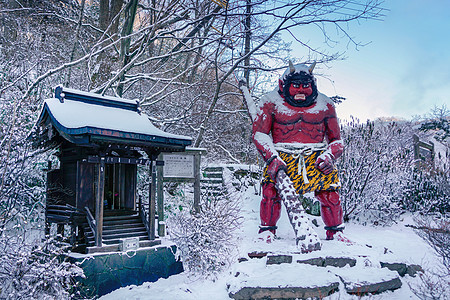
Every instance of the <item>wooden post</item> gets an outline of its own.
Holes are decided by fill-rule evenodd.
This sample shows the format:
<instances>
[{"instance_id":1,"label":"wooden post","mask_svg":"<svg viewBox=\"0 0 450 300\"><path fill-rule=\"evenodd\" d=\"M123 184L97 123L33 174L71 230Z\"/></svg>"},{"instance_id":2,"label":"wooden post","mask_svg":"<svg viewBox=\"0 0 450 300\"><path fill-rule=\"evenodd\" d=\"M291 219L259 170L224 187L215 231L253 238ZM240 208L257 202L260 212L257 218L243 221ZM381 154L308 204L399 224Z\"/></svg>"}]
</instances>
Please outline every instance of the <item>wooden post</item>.
<instances>
[{"instance_id":1,"label":"wooden post","mask_svg":"<svg viewBox=\"0 0 450 300\"><path fill-rule=\"evenodd\" d=\"M95 213L96 225L95 243L96 247L102 247L102 239L103 219L104 197L105 173L105 157L100 157L100 162L98 168L97 194L96 197L96 209Z\"/></svg>"},{"instance_id":2,"label":"wooden post","mask_svg":"<svg viewBox=\"0 0 450 300\"><path fill-rule=\"evenodd\" d=\"M158 224L158 235L161 237L165 236L164 210L164 202L163 181L163 154L158 155L158 160L156 164L157 186L157 202Z\"/></svg>"},{"instance_id":3,"label":"wooden post","mask_svg":"<svg viewBox=\"0 0 450 300\"><path fill-rule=\"evenodd\" d=\"M71 226L71 230L70 243L71 245L75 245L76 238L77 232L77 228L76 226L72 224Z\"/></svg>"},{"instance_id":4,"label":"wooden post","mask_svg":"<svg viewBox=\"0 0 450 300\"><path fill-rule=\"evenodd\" d=\"M431 142L428 143L420 141L419 137L418 136L414 134L413 136L414 152L414 158L416 162L416 167L418 167L423 164L422 163L422 159L425 163L433 165L434 167L434 159L435 153L434 144ZM421 148L425 150L422 150L429 153L429 158L428 155L425 158L421 153Z\"/></svg>"},{"instance_id":5,"label":"wooden post","mask_svg":"<svg viewBox=\"0 0 450 300\"><path fill-rule=\"evenodd\" d=\"M65 229L64 224L57 224L57 234L62 236L60 237L63 238L64 238L64 233Z\"/></svg>"},{"instance_id":6,"label":"wooden post","mask_svg":"<svg viewBox=\"0 0 450 300\"><path fill-rule=\"evenodd\" d=\"M201 156L200 152L198 152L194 154L194 209L196 213L200 213L200 192L201 194L200 187L200 170Z\"/></svg>"},{"instance_id":7,"label":"wooden post","mask_svg":"<svg viewBox=\"0 0 450 300\"><path fill-rule=\"evenodd\" d=\"M48 159L47 165L47 169L43 171L46 171L46 176L45 180L46 184L46 190L47 194L46 198L45 215L45 234L46 238L49 238L51 230L51 223L48 222L48 208L49 202L48 204L49 185L49 177L48 179L49 173L52 169L52 162L49 160Z\"/></svg>"},{"instance_id":8,"label":"wooden post","mask_svg":"<svg viewBox=\"0 0 450 300\"><path fill-rule=\"evenodd\" d=\"M148 214L149 228L149 236L150 240L154 240L155 238L155 216L156 210L155 212L156 200L156 171L154 167L154 158L150 161L149 174L151 179L149 187L149 210Z\"/></svg>"},{"instance_id":9,"label":"wooden post","mask_svg":"<svg viewBox=\"0 0 450 300\"><path fill-rule=\"evenodd\" d=\"M429 143L431 147L430 146L431 156L431 163L433 167L435 166L434 162L435 158L435 147L434 143L430 141Z\"/></svg>"},{"instance_id":10,"label":"wooden post","mask_svg":"<svg viewBox=\"0 0 450 300\"><path fill-rule=\"evenodd\" d=\"M413 137L414 154L414 159L417 160L420 158L419 151L419 138L418 136L414 134Z\"/></svg>"}]
</instances>

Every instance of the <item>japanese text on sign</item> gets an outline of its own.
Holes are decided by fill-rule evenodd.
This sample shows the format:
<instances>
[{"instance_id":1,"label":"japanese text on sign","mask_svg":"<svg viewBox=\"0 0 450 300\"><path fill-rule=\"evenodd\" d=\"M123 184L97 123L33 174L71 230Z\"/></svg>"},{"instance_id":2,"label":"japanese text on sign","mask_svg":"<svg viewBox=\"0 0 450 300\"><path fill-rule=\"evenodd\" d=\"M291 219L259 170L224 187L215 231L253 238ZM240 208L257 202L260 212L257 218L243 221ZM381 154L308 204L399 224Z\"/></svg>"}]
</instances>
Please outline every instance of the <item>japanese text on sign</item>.
<instances>
[{"instance_id":1,"label":"japanese text on sign","mask_svg":"<svg viewBox=\"0 0 450 300\"><path fill-rule=\"evenodd\" d=\"M163 172L163 176L167 178L194 178L194 155L168 154L164 154L163 158L164 162Z\"/></svg>"}]
</instances>

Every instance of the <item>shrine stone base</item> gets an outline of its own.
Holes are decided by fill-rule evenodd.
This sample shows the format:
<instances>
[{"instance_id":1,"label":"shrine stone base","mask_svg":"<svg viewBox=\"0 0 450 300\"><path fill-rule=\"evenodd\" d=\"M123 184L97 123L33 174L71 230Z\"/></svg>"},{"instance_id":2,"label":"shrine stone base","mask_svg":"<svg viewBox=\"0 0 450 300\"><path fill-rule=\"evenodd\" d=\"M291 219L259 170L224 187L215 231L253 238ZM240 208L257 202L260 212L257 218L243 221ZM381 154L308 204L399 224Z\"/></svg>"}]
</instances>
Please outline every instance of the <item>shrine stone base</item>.
<instances>
[{"instance_id":1,"label":"shrine stone base","mask_svg":"<svg viewBox=\"0 0 450 300\"><path fill-rule=\"evenodd\" d=\"M66 255L65 259L70 262L74 263L83 269L85 278L75 278L80 285L78 289L81 295L92 297L105 295L119 288L131 285L140 285L146 282L154 282L161 278L168 278L169 276L183 272L182 262L175 259L176 245L170 245L166 246L157 246L125 252L117 252L86 254L71 253Z\"/></svg>"}]
</instances>

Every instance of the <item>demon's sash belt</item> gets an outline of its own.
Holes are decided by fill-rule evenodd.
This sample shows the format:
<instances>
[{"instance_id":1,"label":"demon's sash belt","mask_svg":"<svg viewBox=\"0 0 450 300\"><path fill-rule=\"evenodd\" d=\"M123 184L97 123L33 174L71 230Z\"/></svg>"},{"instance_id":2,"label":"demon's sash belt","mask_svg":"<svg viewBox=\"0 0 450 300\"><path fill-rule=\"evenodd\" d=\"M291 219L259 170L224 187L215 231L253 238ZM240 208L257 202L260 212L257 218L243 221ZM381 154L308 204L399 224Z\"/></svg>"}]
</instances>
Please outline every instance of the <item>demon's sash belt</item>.
<instances>
[{"instance_id":1,"label":"demon's sash belt","mask_svg":"<svg viewBox=\"0 0 450 300\"><path fill-rule=\"evenodd\" d=\"M280 157L287 165L287 174L293 182L296 189L299 194L315 191L330 190L336 190L340 188L340 183L336 167L330 174L326 175L319 171L314 165L319 155L327 149L327 145L323 143L315 144L280 144L275 144L275 148L278 152ZM267 166L265 167L263 177L263 183L274 183L270 178L267 172Z\"/></svg>"}]
</instances>

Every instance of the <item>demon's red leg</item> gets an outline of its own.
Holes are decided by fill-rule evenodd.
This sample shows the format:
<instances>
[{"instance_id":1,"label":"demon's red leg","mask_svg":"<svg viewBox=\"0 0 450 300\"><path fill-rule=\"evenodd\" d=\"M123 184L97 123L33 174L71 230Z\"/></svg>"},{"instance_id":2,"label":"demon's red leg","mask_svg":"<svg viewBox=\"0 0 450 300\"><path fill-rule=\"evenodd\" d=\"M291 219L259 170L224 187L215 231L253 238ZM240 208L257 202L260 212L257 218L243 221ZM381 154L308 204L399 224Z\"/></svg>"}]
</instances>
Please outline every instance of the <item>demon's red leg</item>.
<instances>
[{"instance_id":1,"label":"demon's red leg","mask_svg":"<svg viewBox=\"0 0 450 300\"><path fill-rule=\"evenodd\" d=\"M334 234L338 231L342 231L344 226L341 226L343 222L343 212L341 204L339 197L339 193L336 191L316 191L315 194L316 198L320 201L321 205L321 214L325 227L326 231L327 239L333 239Z\"/></svg>"},{"instance_id":2,"label":"demon's red leg","mask_svg":"<svg viewBox=\"0 0 450 300\"><path fill-rule=\"evenodd\" d=\"M263 197L260 206L260 211L261 227L259 232L263 231L268 230L275 234L276 230L276 224L280 217L281 209L281 199L277 192L274 183L264 183L262 189Z\"/></svg>"}]
</instances>

